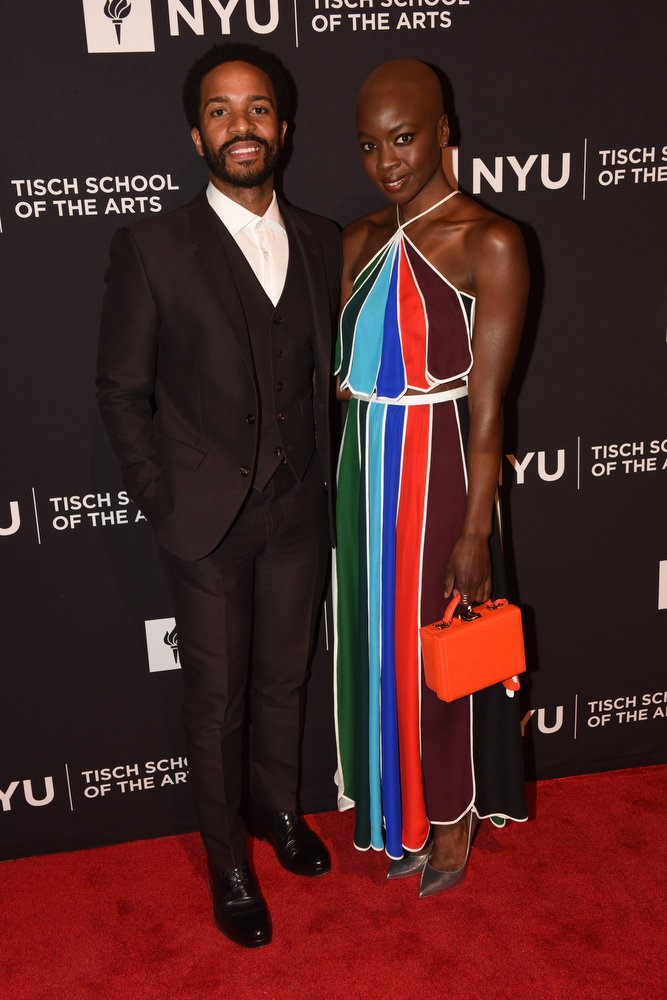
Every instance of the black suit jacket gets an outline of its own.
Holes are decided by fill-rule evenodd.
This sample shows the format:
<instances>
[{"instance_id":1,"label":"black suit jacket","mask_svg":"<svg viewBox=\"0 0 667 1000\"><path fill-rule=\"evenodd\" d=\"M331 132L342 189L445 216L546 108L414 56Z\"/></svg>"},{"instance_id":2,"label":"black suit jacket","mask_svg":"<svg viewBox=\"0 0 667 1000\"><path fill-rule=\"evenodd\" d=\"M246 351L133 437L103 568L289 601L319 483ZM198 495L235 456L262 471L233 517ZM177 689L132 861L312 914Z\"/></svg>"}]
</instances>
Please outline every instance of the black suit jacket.
<instances>
[{"instance_id":1,"label":"black suit jacket","mask_svg":"<svg viewBox=\"0 0 667 1000\"><path fill-rule=\"evenodd\" d=\"M117 231L112 242L99 341L97 392L102 418L114 451L121 463L123 481L128 493L154 526L159 543L182 559L198 559L212 551L230 527L250 489L257 448L258 421L248 422L248 416L258 413L259 398L246 320L212 211L203 190L191 203L173 212L136 222ZM315 418L317 448L329 490L329 511L333 539L332 478L329 431L333 332L339 297L341 264L340 237L334 222L287 206L281 202L280 210L297 243L304 263L313 318L313 346L316 388L312 412L304 413L303 400L286 400L281 436L298 433L299 420ZM302 477L297 458L295 473Z\"/></svg>"}]
</instances>

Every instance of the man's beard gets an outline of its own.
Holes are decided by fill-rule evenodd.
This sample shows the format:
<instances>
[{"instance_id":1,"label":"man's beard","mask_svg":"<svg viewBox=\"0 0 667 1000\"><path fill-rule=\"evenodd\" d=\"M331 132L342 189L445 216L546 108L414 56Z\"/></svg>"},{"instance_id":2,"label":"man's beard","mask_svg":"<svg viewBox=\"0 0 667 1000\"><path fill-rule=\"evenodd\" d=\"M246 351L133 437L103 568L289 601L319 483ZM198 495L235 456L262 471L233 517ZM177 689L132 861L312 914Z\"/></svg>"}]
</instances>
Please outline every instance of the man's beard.
<instances>
[{"instance_id":1,"label":"man's beard","mask_svg":"<svg viewBox=\"0 0 667 1000\"><path fill-rule=\"evenodd\" d=\"M225 143L216 151L210 148L202 138L202 146L204 153L204 160L209 170L215 177L231 186L241 188L253 188L263 185L272 175L279 161L282 150L277 139L273 145L252 133L248 133L244 136L240 136ZM227 166L226 150L240 141L251 141L261 146L264 151L263 165L238 163L235 173L230 171Z\"/></svg>"}]
</instances>

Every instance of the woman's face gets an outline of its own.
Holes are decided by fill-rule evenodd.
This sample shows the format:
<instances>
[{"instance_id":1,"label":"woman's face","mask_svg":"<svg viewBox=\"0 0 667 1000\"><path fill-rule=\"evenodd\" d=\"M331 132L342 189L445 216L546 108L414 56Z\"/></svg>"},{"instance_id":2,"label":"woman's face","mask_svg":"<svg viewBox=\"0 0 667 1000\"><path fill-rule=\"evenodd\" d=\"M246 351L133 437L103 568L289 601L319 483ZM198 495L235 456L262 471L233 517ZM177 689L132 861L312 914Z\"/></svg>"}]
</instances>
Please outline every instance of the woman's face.
<instances>
[{"instance_id":1,"label":"woman's face","mask_svg":"<svg viewBox=\"0 0 667 1000\"><path fill-rule=\"evenodd\" d=\"M410 87L399 92L389 88L375 88L360 97L357 116L358 136L364 169L370 178L389 200L398 204L407 203L433 182L434 178L441 175L441 160L442 146L449 136L447 116L434 117L432 102L423 101L417 88Z\"/></svg>"}]
</instances>

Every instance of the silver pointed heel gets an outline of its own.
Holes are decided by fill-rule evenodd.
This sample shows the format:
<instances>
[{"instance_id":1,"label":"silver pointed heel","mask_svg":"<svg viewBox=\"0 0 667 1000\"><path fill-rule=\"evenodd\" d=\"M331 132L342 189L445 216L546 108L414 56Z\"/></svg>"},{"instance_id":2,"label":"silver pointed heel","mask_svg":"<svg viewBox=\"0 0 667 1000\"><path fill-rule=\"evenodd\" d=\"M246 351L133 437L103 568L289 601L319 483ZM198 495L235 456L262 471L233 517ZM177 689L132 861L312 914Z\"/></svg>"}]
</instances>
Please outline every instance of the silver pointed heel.
<instances>
[{"instance_id":1,"label":"silver pointed heel","mask_svg":"<svg viewBox=\"0 0 667 1000\"><path fill-rule=\"evenodd\" d=\"M404 854L403 858L391 861L387 874L387 879L397 879L407 877L422 872L430 854L432 846L432 838L429 838L423 851L417 854Z\"/></svg>"},{"instance_id":2,"label":"silver pointed heel","mask_svg":"<svg viewBox=\"0 0 667 1000\"><path fill-rule=\"evenodd\" d=\"M427 860L423 869L420 884L419 899L434 895L452 888L458 885L465 879L472 840L479 820L476 815L471 814L468 831L468 841L465 861L460 869L449 872L441 872L431 867Z\"/></svg>"}]
</instances>

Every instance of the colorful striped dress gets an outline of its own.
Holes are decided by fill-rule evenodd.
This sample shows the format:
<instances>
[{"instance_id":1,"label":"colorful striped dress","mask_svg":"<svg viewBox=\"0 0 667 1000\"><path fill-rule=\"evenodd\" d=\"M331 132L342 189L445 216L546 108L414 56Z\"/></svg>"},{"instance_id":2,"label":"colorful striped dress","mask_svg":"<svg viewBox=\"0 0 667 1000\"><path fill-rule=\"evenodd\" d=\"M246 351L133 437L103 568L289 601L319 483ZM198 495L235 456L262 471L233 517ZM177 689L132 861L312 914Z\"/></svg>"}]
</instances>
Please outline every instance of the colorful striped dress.
<instances>
[{"instance_id":1,"label":"colorful striped dress","mask_svg":"<svg viewBox=\"0 0 667 1000\"><path fill-rule=\"evenodd\" d=\"M457 290L420 252L404 233L408 222L399 228L359 274L340 318L336 370L342 387L352 390L339 461L337 504L337 548L334 554L335 633L335 703L338 758L337 778L339 809L355 808L355 847L385 849L390 858L400 858L405 850L420 850L429 835L429 823L454 824L472 807L481 816L526 819L518 701L501 684L447 705L424 684L418 627L443 617L445 568L463 525L467 497L466 448L468 421L467 387L431 392L438 385L465 377L471 369L475 298ZM490 542L494 575L494 597L504 596L504 574L497 522Z\"/></svg>"}]
</instances>

